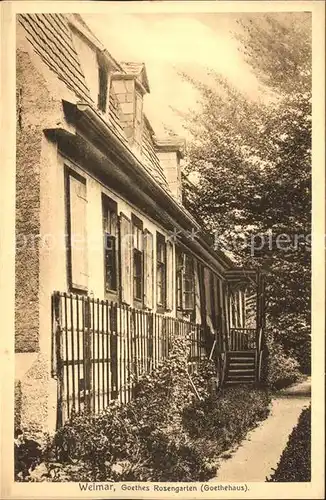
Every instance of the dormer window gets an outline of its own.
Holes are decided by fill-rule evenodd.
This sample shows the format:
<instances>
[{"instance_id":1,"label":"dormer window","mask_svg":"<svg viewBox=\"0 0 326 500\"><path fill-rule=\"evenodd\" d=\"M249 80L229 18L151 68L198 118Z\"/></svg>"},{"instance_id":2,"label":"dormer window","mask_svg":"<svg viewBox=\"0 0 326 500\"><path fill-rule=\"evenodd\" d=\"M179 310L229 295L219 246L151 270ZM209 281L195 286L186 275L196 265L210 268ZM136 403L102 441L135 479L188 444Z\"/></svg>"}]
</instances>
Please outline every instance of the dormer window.
<instances>
[{"instance_id":1,"label":"dormer window","mask_svg":"<svg viewBox=\"0 0 326 500\"><path fill-rule=\"evenodd\" d=\"M154 138L156 149L156 153L160 161L160 163L165 173L166 177L171 193L178 201L182 203L182 192L181 169L180 160L184 157L185 143L183 138L176 136L172 136L162 139L156 137Z\"/></svg>"},{"instance_id":2,"label":"dormer window","mask_svg":"<svg viewBox=\"0 0 326 500\"><path fill-rule=\"evenodd\" d=\"M119 103L121 114L121 124L130 145L136 150L140 150L142 145L143 119L143 99L145 94L149 92L149 86L145 67L143 63L128 63L121 63L121 71L115 73L111 75L112 87L114 93Z\"/></svg>"}]
</instances>

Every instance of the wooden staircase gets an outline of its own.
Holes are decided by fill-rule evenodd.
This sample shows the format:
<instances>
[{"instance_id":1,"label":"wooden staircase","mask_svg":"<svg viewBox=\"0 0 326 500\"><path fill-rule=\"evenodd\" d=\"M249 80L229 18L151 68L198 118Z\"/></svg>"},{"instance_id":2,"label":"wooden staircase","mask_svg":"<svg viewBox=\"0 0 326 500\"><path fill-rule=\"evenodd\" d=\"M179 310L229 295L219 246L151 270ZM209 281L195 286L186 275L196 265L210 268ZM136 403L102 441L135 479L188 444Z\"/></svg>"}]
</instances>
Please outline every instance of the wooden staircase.
<instances>
[{"instance_id":1,"label":"wooden staircase","mask_svg":"<svg viewBox=\"0 0 326 500\"><path fill-rule=\"evenodd\" d=\"M243 384L249 384L251 385L256 383L257 363L257 357L256 350L243 350L235 351L236 350L226 352L225 365L224 386L231 386Z\"/></svg>"}]
</instances>

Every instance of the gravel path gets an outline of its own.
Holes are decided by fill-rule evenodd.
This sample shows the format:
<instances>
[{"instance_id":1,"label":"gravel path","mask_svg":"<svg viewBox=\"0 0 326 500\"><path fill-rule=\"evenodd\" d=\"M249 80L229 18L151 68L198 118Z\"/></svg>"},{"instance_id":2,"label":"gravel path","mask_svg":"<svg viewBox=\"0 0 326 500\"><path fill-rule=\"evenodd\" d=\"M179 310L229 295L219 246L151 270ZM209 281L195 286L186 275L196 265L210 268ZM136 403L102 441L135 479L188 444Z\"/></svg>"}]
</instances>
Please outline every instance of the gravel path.
<instances>
[{"instance_id":1,"label":"gravel path","mask_svg":"<svg viewBox=\"0 0 326 500\"><path fill-rule=\"evenodd\" d=\"M216 477L210 481L229 482L265 482L266 478L270 476L276 467L283 450L286 446L289 435L294 427L297 423L302 410L309 405L311 389L310 378L302 382L281 391L273 398L270 416L256 428L248 434L246 438L234 452L231 451L232 456L228 459L221 458L220 465Z\"/></svg>"}]
</instances>

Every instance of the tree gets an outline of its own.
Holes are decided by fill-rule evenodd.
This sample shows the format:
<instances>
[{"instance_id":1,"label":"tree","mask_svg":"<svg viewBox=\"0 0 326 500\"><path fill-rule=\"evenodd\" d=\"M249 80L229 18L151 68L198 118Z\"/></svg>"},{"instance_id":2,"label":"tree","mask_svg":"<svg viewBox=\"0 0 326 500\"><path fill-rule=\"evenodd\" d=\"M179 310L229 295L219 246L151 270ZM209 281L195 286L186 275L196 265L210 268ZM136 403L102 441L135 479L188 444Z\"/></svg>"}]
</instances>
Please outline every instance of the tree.
<instances>
[{"instance_id":1,"label":"tree","mask_svg":"<svg viewBox=\"0 0 326 500\"><path fill-rule=\"evenodd\" d=\"M184 198L187 206L211 232L217 232L219 244L230 251L240 264L263 267L268 270L267 297L267 322L289 354L297 356L303 369L309 371L310 361L310 251L311 209L311 15L304 13L261 15L239 21L240 30L236 35L247 62L261 84L260 99L250 99L219 74L210 71L212 82L204 84L183 74L199 91L201 98L201 110L186 116L188 128L194 138L189 146ZM265 244L258 257L253 254L254 245L260 242L258 235L265 235L266 244L268 234L285 235L277 240L278 246L272 250ZM197 173L196 183L189 182L189 173Z\"/></svg>"}]
</instances>

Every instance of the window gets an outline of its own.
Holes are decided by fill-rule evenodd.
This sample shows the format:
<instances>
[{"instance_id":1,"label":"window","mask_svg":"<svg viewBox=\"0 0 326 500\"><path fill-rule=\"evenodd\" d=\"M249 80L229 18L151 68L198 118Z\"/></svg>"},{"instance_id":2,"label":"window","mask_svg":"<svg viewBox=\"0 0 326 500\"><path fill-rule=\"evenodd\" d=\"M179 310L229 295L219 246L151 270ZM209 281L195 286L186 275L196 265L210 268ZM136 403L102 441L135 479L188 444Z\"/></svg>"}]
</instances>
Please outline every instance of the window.
<instances>
[{"instance_id":1,"label":"window","mask_svg":"<svg viewBox=\"0 0 326 500\"><path fill-rule=\"evenodd\" d=\"M131 305L132 283L132 242L133 238L131 236L131 221L126 215L121 212L120 214L119 223L120 236L119 240L120 256L121 265L120 266L120 280L121 300L124 304Z\"/></svg>"},{"instance_id":2,"label":"window","mask_svg":"<svg viewBox=\"0 0 326 500\"><path fill-rule=\"evenodd\" d=\"M173 309L174 297L174 266L173 262L174 254L174 248L171 242L167 240L166 245L166 302L165 306L167 310L171 311Z\"/></svg>"},{"instance_id":3,"label":"window","mask_svg":"<svg viewBox=\"0 0 326 500\"><path fill-rule=\"evenodd\" d=\"M165 237L159 233L157 233L156 250L157 274L156 273L157 305L160 307L165 308L166 304L166 248Z\"/></svg>"},{"instance_id":4,"label":"window","mask_svg":"<svg viewBox=\"0 0 326 500\"><path fill-rule=\"evenodd\" d=\"M87 291L88 281L87 241L87 203L86 180L71 170L66 169L67 216L68 244L67 248L68 274L69 285L71 289L76 290Z\"/></svg>"},{"instance_id":5,"label":"window","mask_svg":"<svg viewBox=\"0 0 326 500\"><path fill-rule=\"evenodd\" d=\"M184 298L184 310L192 310L194 307L194 278L193 259L185 253L184 258L184 288L183 292Z\"/></svg>"},{"instance_id":6,"label":"window","mask_svg":"<svg viewBox=\"0 0 326 500\"><path fill-rule=\"evenodd\" d=\"M144 306L149 309L153 309L153 236L146 228L144 231L144 239L143 237L144 245Z\"/></svg>"},{"instance_id":7,"label":"window","mask_svg":"<svg viewBox=\"0 0 326 500\"><path fill-rule=\"evenodd\" d=\"M143 301L143 225L141 220L139 220L136 216L132 215L133 239L133 294L134 300Z\"/></svg>"},{"instance_id":8,"label":"window","mask_svg":"<svg viewBox=\"0 0 326 500\"><path fill-rule=\"evenodd\" d=\"M118 282L117 261L118 263L117 254L117 237L118 233L117 214L117 203L104 195L102 197L103 221L104 251L104 265L105 287L105 292L112 292L116 293L118 289Z\"/></svg>"},{"instance_id":9,"label":"window","mask_svg":"<svg viewBox=\"0 0 326 500\"><path fill-rule=\"evenodd\" d=\"M237 320L236 303L235 296L233 292L231 292L230 295L230 318L231 328L236 328L237 326Z\"/></svg>"},{"instance_id":10,"label":"window","mask_svg":"<svg viewBox=\"0 0 326 500\"><path fill-rule=\"evenodd\" d=\"M192 311L194 308L194 267L193 258L187 254L179 251L177 253L176 281L177 287L177 309L185 311Z\"/></svg>"}]
</instances>

